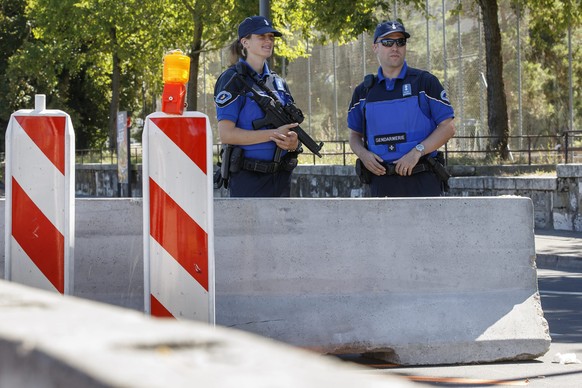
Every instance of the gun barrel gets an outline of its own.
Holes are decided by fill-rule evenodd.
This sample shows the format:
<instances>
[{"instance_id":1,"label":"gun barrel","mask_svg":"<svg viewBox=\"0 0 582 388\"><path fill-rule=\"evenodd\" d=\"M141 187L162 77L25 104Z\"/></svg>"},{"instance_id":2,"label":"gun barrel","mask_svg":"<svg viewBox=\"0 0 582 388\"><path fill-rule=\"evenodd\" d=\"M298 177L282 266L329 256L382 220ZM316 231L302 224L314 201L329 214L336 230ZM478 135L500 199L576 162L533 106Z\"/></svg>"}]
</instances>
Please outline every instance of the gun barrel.
<instances>
[{"instance_id":1,"label":"gun barrel","mask_svg":"<svg viewBox=\"0 0 582 388\"><path fill-rule=\"evenodd\" d=\"M322 141L318 144L299 126L292 129L298 134L298 137L302 144L306 146L310 151L319 157L322 158L321 152L319 152L322 148L324 143Z\"/></svg>"}]
</instances>

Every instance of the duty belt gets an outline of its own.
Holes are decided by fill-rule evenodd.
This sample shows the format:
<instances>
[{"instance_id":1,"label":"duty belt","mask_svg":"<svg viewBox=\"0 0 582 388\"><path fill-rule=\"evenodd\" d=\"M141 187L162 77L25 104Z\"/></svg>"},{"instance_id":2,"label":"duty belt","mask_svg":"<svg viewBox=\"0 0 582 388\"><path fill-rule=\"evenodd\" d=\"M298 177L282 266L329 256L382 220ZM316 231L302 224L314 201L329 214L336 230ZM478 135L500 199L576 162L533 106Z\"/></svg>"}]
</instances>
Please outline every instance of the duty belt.
<instances>
[{"instance_id":1,"label":"duty belt","mask_svg":"<svg viewBox=\"0 0 582 388\"><path fill-rule=\"evenodd\" d=\"M420 161L412 170L412 175L419 173L427 171L433 171L429 164L423 161ZM382 164L386 169L386 175L398 175L396 171L396 165L391 163L382 163Z\"/></svg>"},{"instance_id":2,"label":"duty belt","mask_svg":"<svg viewBox=\"0 0 582 388\"><path fill-rule=\"evenodd\" d=\"M265 173L274 173L278 171L280 167L280 163L274 162L270 162L244 158L242 169L250 171Z\"/></svg>"}]
</instances>

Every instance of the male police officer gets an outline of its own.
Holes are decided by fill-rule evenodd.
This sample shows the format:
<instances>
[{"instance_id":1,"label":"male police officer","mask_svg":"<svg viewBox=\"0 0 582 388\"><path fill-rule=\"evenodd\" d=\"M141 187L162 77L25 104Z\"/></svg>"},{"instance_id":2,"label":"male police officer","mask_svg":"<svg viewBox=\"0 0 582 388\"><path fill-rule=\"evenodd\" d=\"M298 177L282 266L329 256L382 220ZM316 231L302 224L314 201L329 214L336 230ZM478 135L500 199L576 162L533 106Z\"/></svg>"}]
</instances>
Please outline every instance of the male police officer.
<instances>
[{"instance_id":1,"label":"male police officer","mask_svg":"<svg viewBox=\"0 0 582 388\"><path fill-rule=\"evenodd\" d=\"M395 197L438 196L442 194L442 183L434 171L427 159L436 155L436 150L447 142L455 134L454 112L443 87L437 78L428 72L409 67L405 59L407 39L411 36L399 21L388 21L378 24L374 34L373 48L380 65L377 76L368 78L355 89L349 108L347 121L350 129L350 146L370 175L371 197Z\"/></svg>"}]
</instances>

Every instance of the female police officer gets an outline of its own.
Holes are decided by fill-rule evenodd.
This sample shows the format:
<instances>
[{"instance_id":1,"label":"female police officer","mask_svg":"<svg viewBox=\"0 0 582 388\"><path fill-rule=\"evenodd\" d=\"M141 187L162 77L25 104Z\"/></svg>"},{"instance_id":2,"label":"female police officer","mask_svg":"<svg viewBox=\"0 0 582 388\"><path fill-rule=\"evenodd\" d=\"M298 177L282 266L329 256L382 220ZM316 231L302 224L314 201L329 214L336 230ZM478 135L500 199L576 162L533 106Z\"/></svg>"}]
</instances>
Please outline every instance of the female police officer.
<instances>
[{"instance_id":1,"label":"female police officer","mask_svg":"<svg viewBox=\"0 0 582 388\"><path fill-rule=\"evenodd\" d=\"M377 75L359 85L354 91L348 114L348 126L351 130L350 137L351 148L371 174L370 183L371 197L400 197L437 196L441 195L441 182L436 173L434 157L437 149L446 143L455 133L453 109L439 80L429 72L409 67L405 61L407 42L410 35L399 21L388 21L378 24L374 34L373 49L380 64Z\"/></svg>"},{"instance_id":2,"label":"female police officer","mask_svg":"<svg viewBox=\"0 0 582 388\"><path fill-rule=\"evenodd\" d=\"M269 95L280 100L283 105L292 104L293 100L285 81L269 70L267 59L273 54L274 38L282 36L280 32L274 29L269 21L261 16L253 16L245 19L238 27L238 38L230 47L233 65L221 74L216 83L214 93L217 115L219 136L222 143L235 146L232 150L232 157L227 152L229 160L223 162L230 163L230 176L228 182L231 197L288 197L290 193L291 172L296 164L295 150L299 147L298 135L292 130L298 123L289 124L274 128L270 125L254 130L253 122L263 118L265 114L255 100L257 95ZM270 89L270 94L258 87L257 82ZM248 89L249 85L255 92Z\"/></svg>"}]
</instances>

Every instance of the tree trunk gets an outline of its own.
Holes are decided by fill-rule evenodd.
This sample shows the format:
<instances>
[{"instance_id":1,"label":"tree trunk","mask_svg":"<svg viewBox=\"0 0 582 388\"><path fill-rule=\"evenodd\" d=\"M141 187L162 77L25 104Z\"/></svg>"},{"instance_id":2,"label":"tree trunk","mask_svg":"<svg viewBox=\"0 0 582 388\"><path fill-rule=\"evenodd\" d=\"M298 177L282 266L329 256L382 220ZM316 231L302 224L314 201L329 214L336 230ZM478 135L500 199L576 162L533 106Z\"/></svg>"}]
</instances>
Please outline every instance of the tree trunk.
<instances>
[{"instance_id":1,"label":"tree trunk","mask_svg":"<svg viewBox=\"0 0 582 388\"><path fill-rule=\"evenodd\" d=\"M109 149L116 150L117 115L119 107L121 76L121 70L120 61L117 51L116 28L112 27L110 31L112 42L112 60L113 64L112 75L112 85L111 83L112 96L110 104L109 117Z\"/></svg>"},{"instance_id":2,"label":"tree trunk","mask_svg":"<svg viewBox=\"0 0 582 388\"><path fill-rule=\"evenodd\" d=\"M187 105L186 110L192 111L196 111L198 98L197 94L198 86L198 75L200 64L200 56L202 45L203 24L201 20L199 19L195 21L194 35L189 55L190 59L190 77L188 82Z\"/></svg>"},{"instance_id":3,"label":"tree trunk","mask_svg":"<svg viewBox=\"0 0 582 388\"><path fill-rule=\"evenodd\" d=\"M485 38L486 62L487 98L488 114L488 125L490 134L494 136L488 148L493 151L498 152L502 159L507 159L509 155L508 143L509 129L506 98L503 79L503 65L501 47L501 36L498 18L498 11L497 0L477 0L482 12Z\"/></svg>"}]
</instances>

